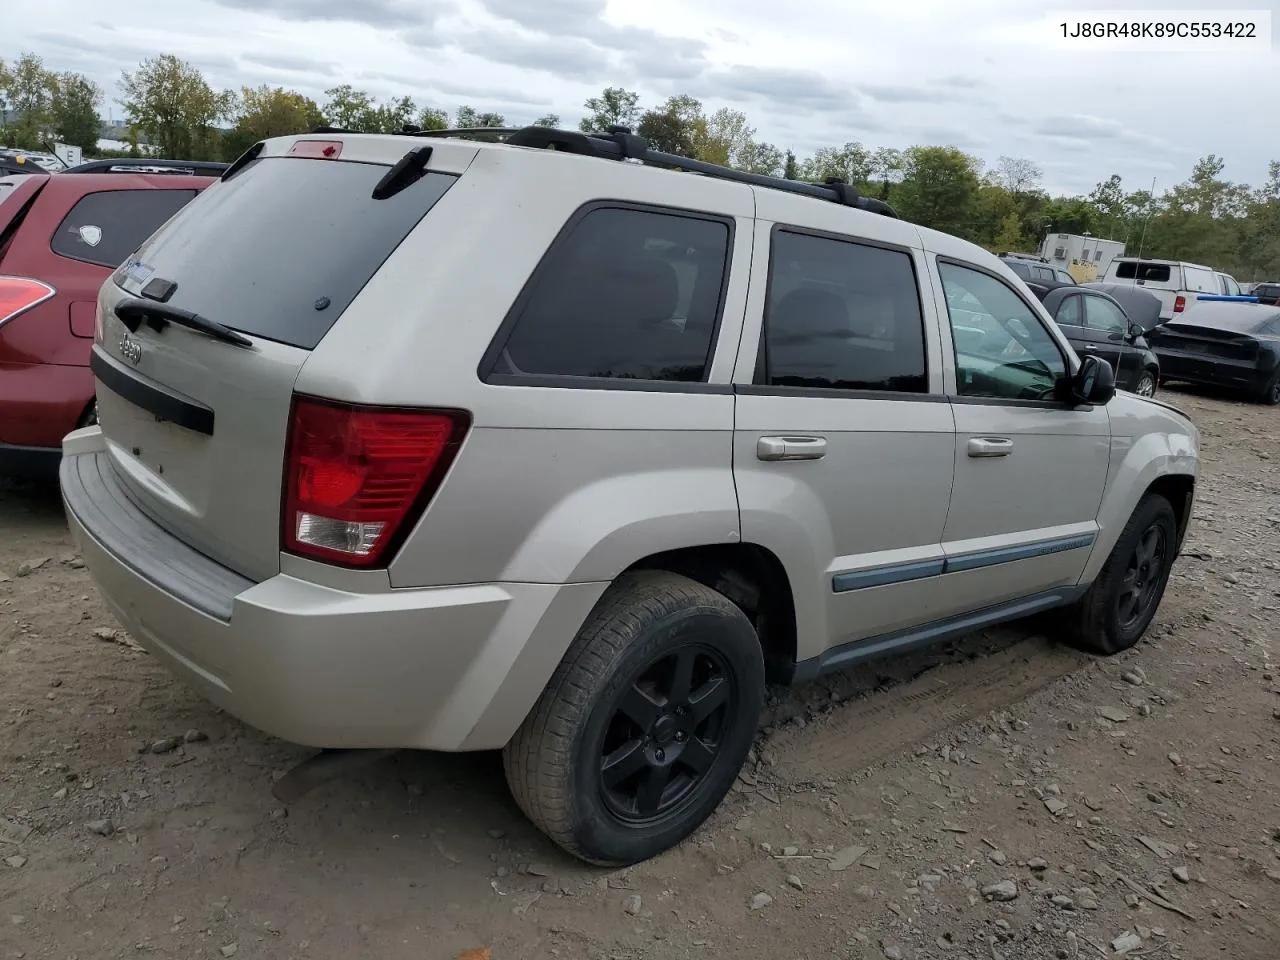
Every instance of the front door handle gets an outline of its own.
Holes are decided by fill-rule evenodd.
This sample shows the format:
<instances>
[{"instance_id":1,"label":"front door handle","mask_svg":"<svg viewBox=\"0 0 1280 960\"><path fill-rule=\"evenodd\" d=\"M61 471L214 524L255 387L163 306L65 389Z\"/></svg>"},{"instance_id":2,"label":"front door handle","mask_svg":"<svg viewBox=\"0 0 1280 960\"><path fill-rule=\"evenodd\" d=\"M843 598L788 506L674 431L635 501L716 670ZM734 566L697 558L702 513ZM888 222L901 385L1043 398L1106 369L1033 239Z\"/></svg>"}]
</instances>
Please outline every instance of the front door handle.
<instances>
[{"instance_id":1,"label":"front door handle","mask_svg":"<svg viewBox=\"0 0 1280 960\"><path fill-rule=\"evenodd\" d=\"M1086 343L1081 346L1084 351L1093 352L1097 350L1096 346L1090 343Z\"/></svg>"},{"instance_id":2,"label":"front door handle","mask_svg":"<svg viewBox=\"0 0 1280 960\"><path fill-rule=\"evenodd\" d=\"M757 444L757 459L765 461L817 460L825 456L827 445L826 438L815 436L765 436L759 438Z\"/></svg>"},{"instance_id":3,"label":"front door handle","mask_svg":"<svg viewBox=\"0 0 1280 960\"><path fill-rule=\"evenodd\" d=\"M988 458L1009 456L1013 450L1013 440L1008 438L986 437L976 437L969 439L967 447L968 456L974 458Z\"/></svg>"}]
</instances>

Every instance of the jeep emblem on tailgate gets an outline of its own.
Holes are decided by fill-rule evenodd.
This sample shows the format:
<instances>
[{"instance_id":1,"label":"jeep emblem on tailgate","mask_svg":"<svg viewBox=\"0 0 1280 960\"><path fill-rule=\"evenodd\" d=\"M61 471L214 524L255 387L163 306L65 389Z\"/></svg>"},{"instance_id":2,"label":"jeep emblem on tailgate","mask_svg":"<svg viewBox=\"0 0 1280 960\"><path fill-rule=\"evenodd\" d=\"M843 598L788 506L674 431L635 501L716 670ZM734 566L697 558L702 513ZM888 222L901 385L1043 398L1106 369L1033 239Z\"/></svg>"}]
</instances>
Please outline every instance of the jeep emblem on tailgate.
<instances>
[{"instance_id":1,"label":"jeep emblem on tailgate","mask_svg":"<svg viewBox=\"0 0 1280 960\"><path fill-rule=\"evenodd\" d=\"M136 366L140 361L143 351L141 343L126 337L119 342L119 348L122 356Z\"/></svg>"}]
</instances>

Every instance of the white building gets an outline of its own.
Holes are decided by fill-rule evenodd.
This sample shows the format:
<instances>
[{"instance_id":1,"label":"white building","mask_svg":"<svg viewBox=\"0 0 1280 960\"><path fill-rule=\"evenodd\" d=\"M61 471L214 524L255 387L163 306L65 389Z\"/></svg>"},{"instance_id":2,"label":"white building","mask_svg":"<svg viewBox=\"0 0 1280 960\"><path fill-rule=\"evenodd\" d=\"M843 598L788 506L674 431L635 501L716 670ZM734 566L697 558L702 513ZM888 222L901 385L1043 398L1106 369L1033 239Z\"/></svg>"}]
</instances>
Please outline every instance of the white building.
<instances>
[{"instance_id":1,"label":"white building","mask_svg":"<svg viewBox=\"0 0 1280 960\"><path fill-rule=\"evenodd\" d=\"M1055 266L1065 270L1079 283L1091 282L1104 275L1112 259L1124 255L1125 246L1123 242L1096 238L1089 234L1079 235L1060 233L1049 233L1041 245L1040 255Z\"/></svg>"}]
</instances>

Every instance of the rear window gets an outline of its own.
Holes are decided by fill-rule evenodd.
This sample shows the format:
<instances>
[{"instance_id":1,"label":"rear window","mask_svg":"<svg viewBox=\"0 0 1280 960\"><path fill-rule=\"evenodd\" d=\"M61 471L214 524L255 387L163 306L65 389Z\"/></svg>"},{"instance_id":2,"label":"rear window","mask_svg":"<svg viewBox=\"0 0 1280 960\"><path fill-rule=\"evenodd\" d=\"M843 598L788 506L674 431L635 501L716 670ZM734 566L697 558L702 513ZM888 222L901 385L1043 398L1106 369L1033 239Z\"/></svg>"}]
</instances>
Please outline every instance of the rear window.
<instances>
[{"instance_id":1,"label":"rear window","mask_svg":"<svg viewBox=\"0 0 1280 960\"><path fill-rule=\"evenodd\" d=\"M278 157L256 159L230 180L215 185L177 216L120 269L116 281L124 290L135 295L153 277L171 281L177 286L168 302L247 334L309 350L314 348L388 257L456 180L452 175L429 173L385 200L372 199L373 189L390 168L374 164Z\"/></svg>"},{"instance_id":2,"label":"rear window","mask_svg":"<svg viewBox=\"0 0 1280 960\"><path fill-rule=\"evenodd\" d=\"M1170 266L1165 264L1143 263L1138 263L1130 261L1119 261L1117 265L1116 276L1120 279L1135 279L1145 281L1165 283L1169 281L1171 276Z\"/></svg>"},{"instance_id":3,"label":"rear window","mask_svg":"<svg viewBox=\"0 0 1280 960\"><path fill-rule=\"evenodd\" d=\"M115 269L175 213L195 197L195 190L120 190L87 194L76 203L60 223L51 240L52 251L60 256Z\"/></svg>"}]
</instances>

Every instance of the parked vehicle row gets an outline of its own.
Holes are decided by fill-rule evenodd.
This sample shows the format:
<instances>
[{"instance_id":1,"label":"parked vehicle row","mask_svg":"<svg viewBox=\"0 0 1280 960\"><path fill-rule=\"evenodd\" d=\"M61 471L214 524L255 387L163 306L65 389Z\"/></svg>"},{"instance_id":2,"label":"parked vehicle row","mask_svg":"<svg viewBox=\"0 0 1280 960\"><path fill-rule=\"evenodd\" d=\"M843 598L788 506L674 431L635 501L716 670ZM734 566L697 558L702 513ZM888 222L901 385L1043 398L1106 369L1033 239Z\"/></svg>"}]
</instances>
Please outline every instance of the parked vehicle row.
<instances>
[{"instance_id":1,"label":"parked vehicle row","mask_svg":"<svg viewBox=\"0 0 1280 960\"><path fill-rule=\"evenodd\" d=\"M1155 614L1192 513L1198 458L1197 429L1173 407L1116 390L1111 365L1076 352L1041 304L998 258L970 243L907 222L843 184L816 185L758 176L653 151L626 130L592 135L532 126L489 144L448 132L418 137L328 133L263 141L154 233L101 287L92 359L100 421L66 437L60 478L71 529L108 606L155 657L225 710L268 733L315 747L503 750L507 779L523 812L564 849L592 863L634 863L672 846L698 827L730 789L755 735L768 677L783 684L1042 611L1068 640L1104 655L1135 645Z\"/></svg>"},{"instance_id":2,"label":"parked vehicle row","mask_svg":"<svg viewBox=\"0 0 1280 960\"><path fill-rule=\"evenodd\" d=\"M213 176L179 175L154 162L112 161L76 175L38 172L0 178L0 474L56 476L63 437L71 430L94 421L95 382L89 366L99 288L117 266L165 221L214 180Z\"/></svg>"}]
</instances>

